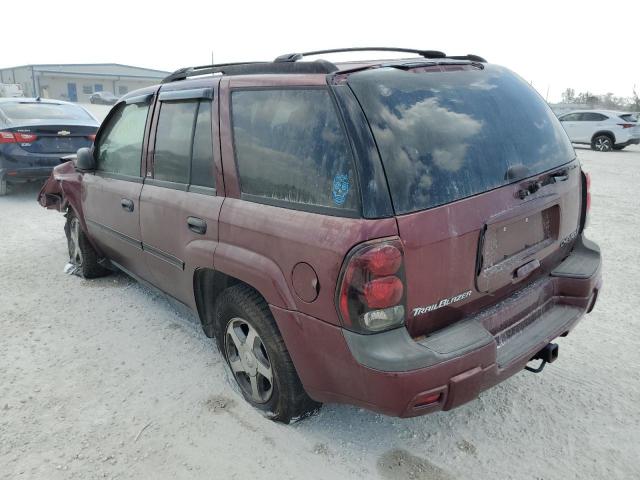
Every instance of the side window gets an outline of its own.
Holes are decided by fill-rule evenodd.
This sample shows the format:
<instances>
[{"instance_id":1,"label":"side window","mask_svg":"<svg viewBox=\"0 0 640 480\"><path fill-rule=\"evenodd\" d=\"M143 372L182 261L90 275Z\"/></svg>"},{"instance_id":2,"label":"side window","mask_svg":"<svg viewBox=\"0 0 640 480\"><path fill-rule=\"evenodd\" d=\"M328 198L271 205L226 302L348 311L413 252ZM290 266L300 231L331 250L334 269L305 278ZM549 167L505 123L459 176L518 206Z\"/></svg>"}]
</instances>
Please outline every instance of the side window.
<instances>
[{"instance_id":1,"label":"side window","mask_svg":"<svg viewBox=\"0 0 640 480\"><path fill-rule=\"evenodd\" d=\"M148 104L135 103L133 104L122 104L116 108L118 109L110 119L104 130L101 134L96 149L96 156L97 170L104 172L139 177L144 133L149 108Z\"/></svg>"},{"instance_id":2,"label":"side window","mask_svg":"<svg viewBox=\"0 0 640 480\"><path fill-rule=\"evenodd\" d=\"M572 121L578 121L579 119L579 115L581 114L573 113L571 114L569 114L565 115L559 119L563 122Z\"/></svg>"},{"instance_id":3,"label":"side window","mask_svg":"<svg viewBox=\"0 0 640 480\"><path fill-rule=\"evenodd\" d=\"M586 113L582 113L582 120L585 121L601 121L607 119L607 117L603 115L597 113L591 112L584 112Z\"/></svg>"},{"instance_id":4,"label":"side window","mask_svg":"<svg viewBox=\"0 0 640 480\"><path fill-rule=\"evenodd\" d=\"M162 102L157 127L154 160L154 179L186 184L189 182L189 166L191 155L191 146L193 135L194 121L198 105L198 100L176 102Z\"/></svg>"},{"instance_id":5,"label":"side window","mask_svg":"<svg viewBox=\"0 0 640 480\"><path fill-rule=\"evenodd\" d=\"M211 116L212 115L211 102L202 100L199 105L195 128L193 143L191 177L190 184L211 188L215 188L215 169L213 157L212 123Z\"/></svg>"},{"instance_id":6,"label":"side window","mask_svg":"<svg viewBox=\"0 0 640 480\"><path fill-rule=\"evenodd\" d=\"M281 90L269 89L265 90L239 90L232 93L232 117L235 151L242 193L272 201L302 205L306 207L326 207L357 210L358 201L352 157L350 147L329 93L326 89L289 89Z\"/></svg>"}]
</instances>

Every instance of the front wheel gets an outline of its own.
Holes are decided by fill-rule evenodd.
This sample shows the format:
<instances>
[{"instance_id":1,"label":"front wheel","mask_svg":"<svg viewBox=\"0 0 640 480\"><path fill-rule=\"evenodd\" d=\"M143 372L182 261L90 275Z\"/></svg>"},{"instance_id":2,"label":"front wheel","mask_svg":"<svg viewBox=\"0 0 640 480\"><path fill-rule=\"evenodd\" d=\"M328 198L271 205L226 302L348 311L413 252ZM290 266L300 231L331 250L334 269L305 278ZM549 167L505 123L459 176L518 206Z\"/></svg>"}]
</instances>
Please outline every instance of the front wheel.
<instances>
[{"instance_id":1,"label":"front wheel","mask_svg":"<svg viewBox=\"0 0 640 480\"><path fill-rule=\"evenodd\" d=\"M599 135L594 137L592 141L591 148L594 150L604 152L608 152L612 150L614 143L611 137L607 135Z\"/></svg>"},{"instance_id":2,"label":"front wheel","mask_svg":"<svg viewBox=\"0 0 640 480\"><path fill-rule=\"evenodd\" d=\"M268 306L262 297L253 289L245 285L235 285L222 292L216 303L215 320L215 335L217 343L245 400L257 409L262 411L271 419L285 423L306 416L319 408L320 404L314 401L306 394Z\"/></svg>"},{"instance_id":3,"label":"front wheel","mask_svg":"<svg viewBox=\"0 0 640 480\"><path fill-rule=\"evenodd\" d=\"M65 226L69 255L69 262L73 267L74 272L85 278L95 278L107 275L111 272L99 264L99 258L97 253L89 241L82 228L79 220L73 211L68 212Z\"/></svg>"}]
</instances>

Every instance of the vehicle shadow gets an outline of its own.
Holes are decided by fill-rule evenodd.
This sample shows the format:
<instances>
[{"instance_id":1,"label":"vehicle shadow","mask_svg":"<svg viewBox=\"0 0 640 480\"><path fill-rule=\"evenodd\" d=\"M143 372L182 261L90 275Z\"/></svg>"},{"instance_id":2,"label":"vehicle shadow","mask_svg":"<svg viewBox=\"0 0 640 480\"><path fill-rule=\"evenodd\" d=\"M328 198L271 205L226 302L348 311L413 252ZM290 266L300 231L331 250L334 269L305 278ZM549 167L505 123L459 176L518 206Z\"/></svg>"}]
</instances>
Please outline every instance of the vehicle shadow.
<instances>
[{"instance_id":1,"label":"vehicle shadow","mask_svg":"<svg viewBox=\"0 0 640 480\"><path fill-rule=\"evenodd\" d=\"M639 152L639 148L636 146L628 146L621 150L614 150L610 152L601 152L591 149L590 146L579 144L581 145L574 144L573 146L576 151L587 151L599 154L599 153L606 154L614 153L617 154L636 154Z\"/></svg>"},{"instance_id":2,"label":"vehicle shadow","mask_svg":"<svg viewBox=\"0 0 640 480\"><path fill-rule=\"evenodd\" d=\"M37 201L37 196L44 183L44 181L37 181L24 183L8 184L7 195L0 197L0 202L2 199L21 200L30 200Z\"/></svg>"},{"instance_id":3,"label":"vehicle shadow","mask_svg":"<svg viewBox=\"0 0 640 480\"><path fill-rule=\"evenodd\" d=\"M452 411L434 413L429 415L402 419L375 413L362 408L345 405L333 404L324 405L318 413L291 426L302 433L311 434L316 438L326 437L328 441L350 444L369 450L373 447L382 451L413 445L427 446L435 440L442 443L444 437L455 448L476 450L470 442L471 438L465 438L469 433L490 425L492 430L500 432L503 428L508 429L508 419L522 409L521 401L526 401L522 396L521 391L537 391L544 380L521 373L483 393L475 400ZM532 436L542 432L529 431Z\"/></svg>"}]
</instances>

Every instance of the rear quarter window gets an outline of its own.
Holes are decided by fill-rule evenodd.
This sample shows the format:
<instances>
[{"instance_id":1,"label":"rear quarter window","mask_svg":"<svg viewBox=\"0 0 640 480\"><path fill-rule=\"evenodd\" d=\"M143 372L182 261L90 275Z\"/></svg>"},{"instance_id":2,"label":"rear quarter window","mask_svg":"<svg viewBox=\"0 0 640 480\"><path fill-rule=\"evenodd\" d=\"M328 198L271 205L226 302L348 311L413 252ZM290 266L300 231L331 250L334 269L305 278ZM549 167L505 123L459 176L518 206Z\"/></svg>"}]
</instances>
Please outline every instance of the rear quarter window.
<instances>
[{"instance_id":1,"label":"rear quarter window","mask_svg":"<svg viewBox=\"0 0 640 480\"><path fill-rule=\"evenodd\" d=\"M534 90L521 79L504 68L486 64L484 69L470 67L454 71L408 71L390 67L356 73L349 76L348 83L360 101L378 145L388 181L395 211L399 214L430 208L493 189L518 180L512 173L517 171L519 176L532 176L573 160L575 154L566 134L552 111Z\"/></svg>"},{"instance_id":2,"label":"rear quarter window","mask_svg":"<svg viewBox=\"0 0 640 480\"><path fill-rule=\"evenodd\" d=\"M355 212L358 206L357 192L355 186L355 175L350 147L328 89L266 89L262 90L237 90L232 93L232 118L235 152L243 197L251 200L302 209L314 210L320 208Z\"/></svg>"}]
</instances>

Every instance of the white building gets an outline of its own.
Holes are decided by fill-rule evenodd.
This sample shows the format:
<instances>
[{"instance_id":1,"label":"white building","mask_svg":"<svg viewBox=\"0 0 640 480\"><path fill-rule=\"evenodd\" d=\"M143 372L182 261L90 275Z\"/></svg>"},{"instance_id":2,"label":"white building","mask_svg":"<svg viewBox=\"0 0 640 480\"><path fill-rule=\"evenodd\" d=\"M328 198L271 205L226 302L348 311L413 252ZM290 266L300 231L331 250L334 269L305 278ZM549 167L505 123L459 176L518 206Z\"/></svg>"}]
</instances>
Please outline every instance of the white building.
<instances>
[{"instance_id":1,"label":"white building","mask_svg":"<svg viewBox=\"0 0 640 480\"><path fill-rule=\"evenodd\" d=\"M21 84L25 96L30 97L40 96L44 98L48 98L87 103L90 95L97 91L109 91L118 96L124 95L130 91L150 85L159 83L170 72L111 63L109 64L53 64L27 65L0 69L0 83Z\"/></svg>"}]
</instances>

